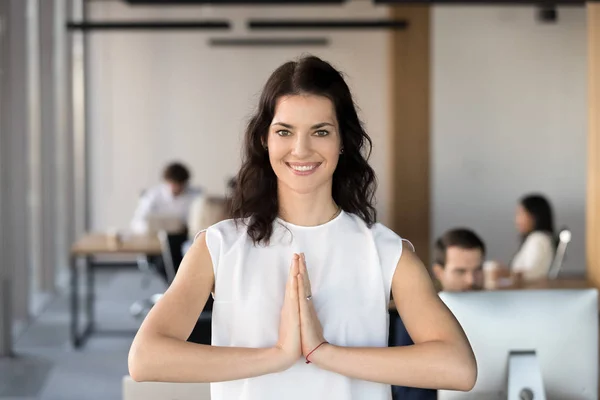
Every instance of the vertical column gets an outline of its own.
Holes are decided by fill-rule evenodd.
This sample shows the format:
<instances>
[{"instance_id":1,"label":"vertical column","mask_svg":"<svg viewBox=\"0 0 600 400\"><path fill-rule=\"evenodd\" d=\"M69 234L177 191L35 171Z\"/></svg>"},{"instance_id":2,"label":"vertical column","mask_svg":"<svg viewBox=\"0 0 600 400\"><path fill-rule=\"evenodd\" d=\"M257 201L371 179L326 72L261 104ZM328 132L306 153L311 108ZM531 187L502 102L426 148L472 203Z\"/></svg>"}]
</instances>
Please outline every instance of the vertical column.
<instances>
[{"instance_id":1,"label":"vertical column","mask_svg":"<svg viewBox=\"0 0 600 400\"><path fill-rule=\"evenodd\" d=\"M29 225L29 150L28 145L29 129L28 74L29 66L27 46L28 28L28 20L27 15L28 1L16 0L11 0L7 26L9 33L9 46L10 100L9 129L7 133L7 150L6 154L8 166L6 185L8 208L9 212L6 216L7 220L8 232L3 238L5 246L8 250L9 266L13 270L11 285L13 293L13 310L14 321L17 326L27 321L29 317L31 270L30 266L28 229Z\"/></svg>"},{"instance_id":2,"label":"vertical column","mask_svg":"<svg viewBox=\"0 0 600 400\"><path fill-rule=\"evenodd\" d=\"M600 2L588 2L587 6L588 74L588 148L586 224L587 274L589 279L596 287L600 288Z\"/></svg>"},{"instance_id":3,"label":"vertical column","mask_svg":"<svg viewBox=\"0 0 600 400\"><path fill-rule=\"evenodd\" d=\"M75 236L79 236L89 228L88 202L88 188L87 135L86 131L87 125L87 96L86 91L87 53L86 49L87 41L85 31L70 32L71 42L71 111L73 150L74 184L74 212ZM86 21L86 0L73 0L71 17L73 21Z\"/></svg>"},{"instance_id":4,"label":"vertical column","mask_svg":"<svg viewBox=\"0 0 600 400\"><path fill-rule=\"evenodd\" d=\"M413 243L420 258L428 265L431 245L430 234L430 45L430 6L407 5L409 6L390 6L391 17L395 19L404 19L408 21L408 29L391 32L390 55L390 82L391 92L390 125L392 130L390 134L390 172L391 177L389 207L393 230Z\"/></svg>"},{"instance_id":5,"label":"vertical column","mask_svg":"<svg viewBox=\"0 0 600 400\"><path fill-rule=\"evenodd\" d=\"M66 23L71 14L72 6L72 0L54 0L54 42L55 48L53 61L54 75L54 91L53 101L55 105L55 125L54 160L56 183L54 195L56 229L55 234L55 248L56 282L58 286L66 286L68 282L69 248L74 238L74 220L73 211L74 207L73 162L73 143L71 131L71 53L70 35L66 28Z\"/></svg>"},{"instance_id":6,"label":"vertical column","mask_svg":"<svg viewBox=\"0 0 600 400\"><path fill-rule=\"evenodd\" d=\"M9 0L0 0L0 124L0 255L0 312L0 358L12 356L12 327L13 323L12 292L11 287L13 271L11 260L12 255L8 246L7 237L10 233L8 222L9 208L11 201L7 187L9 180L9 134L11 125L10 120L10 94L9 90L10 84L10 64L9 60L10 40L9 36L10 32L7 25L10 12Z\"/></svg>"},{"instance_id":7,"label":"vertical column","mask_svg":"<svg viewBox=\"0 0 600 400\"><path fill-rule=\"evenodd\" d=\"M28 231L27 250L29 259L30 277L31 300L41 300L38 295L42 289L42 172L41 156L42 144L40 117L40 72L39 15L39 0L26 0L26 58L27 62L26 77L27 96L25 112L27 120L27 133L28 189ZM32 301L32 305L37 306L39 301Z\"/></svg>"},{"instance_id":8,"label":"vertical column","mask_svg":"<svg viewBox=\"0 0 600 400\"><path fill-rule=\"evenodd\" d=\"M58 134L57 121L59 106L57 99L57 91L66 89L57 85L58 75L56 69L55 58L62 56L58 51L59 40L66 40L66 36L62 35L56 29L57 21L55 9L60 6L58 0L42 0L39 5L39 29L40 93L40 126L41 138L40 159L41 197L40 210L41 256L39 288L45 292L54 292L57 261L57 254L56 238L64 231L63 222L58 220L56 210L58 171L55 160ZM63 24L62 31L66 31Z\"/></svg>"}]
</instances>

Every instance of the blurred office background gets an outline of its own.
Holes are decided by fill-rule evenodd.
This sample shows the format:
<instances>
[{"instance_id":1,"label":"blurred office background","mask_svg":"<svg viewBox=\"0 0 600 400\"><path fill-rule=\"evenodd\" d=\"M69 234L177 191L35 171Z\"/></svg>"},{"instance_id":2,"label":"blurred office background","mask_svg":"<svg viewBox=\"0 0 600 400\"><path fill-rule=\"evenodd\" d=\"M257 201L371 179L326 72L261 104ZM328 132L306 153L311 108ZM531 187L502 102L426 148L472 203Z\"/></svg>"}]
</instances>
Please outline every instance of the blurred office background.
<instances>
[{"instance_id":1,"label":"blurred office background","mask_svg":"<svg viewBox=\"0 0 600 400\"><path fill-rule=\"evenodd\" d=\"M514 210L522 194L542 192L553 202L557 228L568 227L573 236L561 272L594 282L599 270L600 213L599 160L599 88L590 82L600 81L600 56L587 50L600 45L598 4L573 1L554 4L439 4L406 6L393 1L360 0L309 2L305 4L221 4L217 0L196 4L136 4L123 0L0 0L0 224L2 232L0 279L0 399L121 399L121 378L127 374L127 350L141 319L130 313L133 302L164 290L166 283L153 273L141 271L135 254L102 256L95 283L97 326L130 330L128 335L92 335L81 348L74 348L69 331L71 319L69 276L71 246L87 234L127 230L141 193L158 182L164 165L176 159L190 167L193 184L209 195L225 196L228 182L240 165L241 138L265 80L278 65L307 53L319 56L344 71L374 145L371 162L378 176L377 206L380 221L415 243L419 254L429 266L433 240L451 227L466 226L476 230L488 245L488 258L508 263L520 244L514 230ZM252 29L251 22L264 21L338 21L347 27ZM196 21L224 22L222 28L177 25ZM268 43L272 39L290 39L288 43Z\"/></svg>"}]
</instances>

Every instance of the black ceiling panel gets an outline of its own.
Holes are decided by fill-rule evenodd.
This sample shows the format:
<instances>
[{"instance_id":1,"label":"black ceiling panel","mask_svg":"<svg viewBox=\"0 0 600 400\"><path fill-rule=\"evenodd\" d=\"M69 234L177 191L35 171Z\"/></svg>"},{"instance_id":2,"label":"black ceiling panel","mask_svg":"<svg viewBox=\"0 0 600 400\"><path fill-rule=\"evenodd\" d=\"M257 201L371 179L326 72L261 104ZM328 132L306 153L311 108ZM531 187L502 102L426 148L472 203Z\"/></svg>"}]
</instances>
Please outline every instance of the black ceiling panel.
<instances>
[{"instance_id":1,"label":"black ceiling panel","mask_svg":"<svg viewBox=\"0 0 600 400\"><path fill-rule=\"evenodd\" d=\"M327 46L330 41L326 38L251 38L245 37L243 38L213 38L209 39L209 44L212 46L228 46L230 47L235 46L258 47L275 47L310 46Z\"/></svg>"},{"instance_id":2,"label":"black ceiling panel","mask_svg":"<svg viewBox=\"0 0 600 400\"><path fill-rule=\"evenodd\" d=\"M134 5L159 5L163 6L176 5L246 5L323 5L341 4L346 2L348 0L124 0L128 3Z\"/></svg>"},{"instance_id":3,"label":"black ceiling panel","mask_svg":"<svg viewBox=\"0 0 600 400\"><path fill-rule=\"evenodd\" d=\"M207 21L119 21L101 21L79 22L68 22L66 27L70 30L88 31L109 30L155 30L153 31L166 30L226 30L230 29L230 22L222 20Z\"/></svg>"},{"instance_id":4,"label":"black ceiling panel","mask_svg":"<svg viewBox=\"0 0 600 400\"><path fill-rule=\"evenodd\" d=\"M248 23L248 29L259 30L285 29L304 30L342 29L405 29L408 24L406 20L366 20L344 19L320 20L309 20L269 19L267 20L250 20Z\"/></svg>"},{"instance_id":5,"label":"black ceiling panel","mask_svg":"<svg viewBox=\"0 0 600 400\"><path fill-rule=\"evenodd\" d=\"M445 4L468 5L545 5L543 6L552 5L583 5L587 2L584 0L374 0L375 4L385 5L396 4Z\"/></svg>"}]
</instances>

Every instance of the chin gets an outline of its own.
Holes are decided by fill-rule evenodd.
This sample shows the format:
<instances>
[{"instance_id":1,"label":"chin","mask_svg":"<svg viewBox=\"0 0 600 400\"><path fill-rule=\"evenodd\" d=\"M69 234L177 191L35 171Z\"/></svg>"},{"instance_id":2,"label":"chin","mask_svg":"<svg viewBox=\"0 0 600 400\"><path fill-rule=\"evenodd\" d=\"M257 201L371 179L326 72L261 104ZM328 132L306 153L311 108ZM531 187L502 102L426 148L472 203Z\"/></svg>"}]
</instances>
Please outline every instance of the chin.
<instances>
[{"instance_id":1,"label":"chin","mask_svg":"<svg viewBox=\"0 0 600 400\"><path fill-rule=\"evenodd\" d=\"M320 185L311 184L303 183L305 184L300 184L293 182L283 182L283 187L296 193L301 194L309 194L316 191L319 187Z\"/></svg>"},{"instance_id":2,"label":"chin","mask_svg":"<svg viewBox=\"0 0 600 400\"><path fill-rule=\"evenodd\" d=\"M311 179L311 177L295 177L297 176L287 177L286 175L285 179L278 179L279 185L281 187L299 194L309 194L317 191L324 187L326 187L328 182L327 180L317 179Z\"/></svg>"}]
</instances>

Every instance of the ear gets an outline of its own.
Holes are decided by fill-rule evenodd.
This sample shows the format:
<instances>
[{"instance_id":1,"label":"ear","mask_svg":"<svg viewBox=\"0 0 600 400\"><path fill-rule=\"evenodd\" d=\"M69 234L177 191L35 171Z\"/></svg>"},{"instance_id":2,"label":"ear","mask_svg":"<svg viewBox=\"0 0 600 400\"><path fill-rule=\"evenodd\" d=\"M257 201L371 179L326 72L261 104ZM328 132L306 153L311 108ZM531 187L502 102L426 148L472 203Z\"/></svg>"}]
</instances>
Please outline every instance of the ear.
<instances>
[{"instance_id":1,"label":"ear","mask_svg":"<svg viewBox=\"0 0 600 400\"><path fill-rule=\"evenodd\" d=\"M444 267L441 265L437 263L435 263L432 268L435 278L439 281L441 281L444 271Z\"/></svg>"}]
</instances>

